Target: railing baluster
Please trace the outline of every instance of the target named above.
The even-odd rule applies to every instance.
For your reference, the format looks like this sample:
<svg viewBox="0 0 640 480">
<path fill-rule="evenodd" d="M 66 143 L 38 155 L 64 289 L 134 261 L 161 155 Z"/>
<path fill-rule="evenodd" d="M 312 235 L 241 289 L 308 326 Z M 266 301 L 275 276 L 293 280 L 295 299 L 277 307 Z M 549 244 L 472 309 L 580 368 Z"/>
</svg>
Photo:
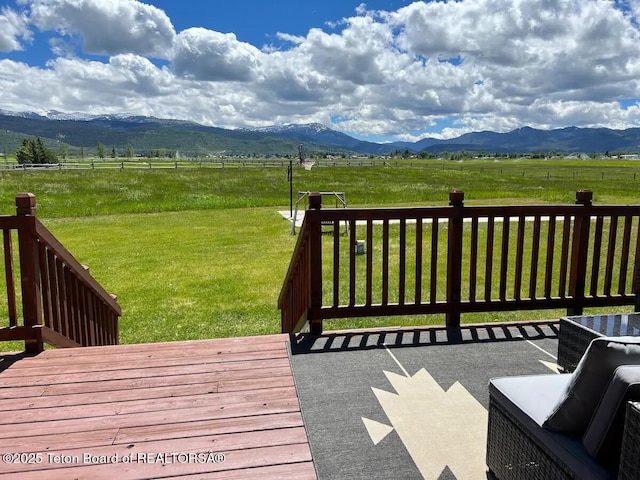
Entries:
<svg viewBox="0 0 640 480">
<path fill-rule="evenodd" d="M 47 255 L 46 260 L 48 268 L 48 281 L 50 292 L 51 309 L 52 319 L 51 321 L 53 330 L 61 334 L 60 314 L 59 296 L 56 269 L 56 261 L 54 253 L 51 250 L 47 249 Z"/>
<path fill-rule="evenodd" d="M 618 217 L 612 216 L 610 221 L 606 265 L 605 269 L 604 294 L 607 296 L 611 295 L 614 263 L 616 252 L 616 245 L 618 222 Z"/>
<path fill-rule="evenodd" d="M 350 260 L 349 265 L 350 272 L 349 279 L 349 305 L 353 307 L 356 303 L 356 250 L 357 234 L 355 221 L 351 221 L 350 224 L 349 256 Z"/>
<path fill-rule="evenodd" d="M 367 219 L 366 250 L 366 305 L 370 306 L 372 304 L 373 276 L 373 223 L 371 219 Z"/>
<path fill-rule="evenodd" d="M 530 275 L 529 298 L 534 300 L 537 296 L 536 293 L 537 289 L 538 275 L 538 268 L 540 247 L 541 225 L 541 219 L 540 215 L 536 215 L 534 219 L 534 223 L 532 245 L 531 265 L 530 270 Z"/>
<path fill-rule="evenodd" d="M 388 305 L 389 293 L 389 223 L 388 219 L 383 220 L 382 241 L 382 305 Z"/>
<path fill-rule="evenodd" d="M 96 345 L 104 345 L 103 333 L 104 331 L 104 323 L 102 320 L 102 306 L 99 300 L 94 296 L 92 296 L 93 302 L 94 317 L 95 333 L 95 339 Z"/>
<path fill-rule="evenodd" d="M 502 239 L 500 272 L 499 291 L 499 299 L 504 302 L 506 299 L 507 277 L 508 269 L 509 236 L 510 224 L 510 220 L 509 216 L 504 216 L 503 218 Z"/>
<path fill-rule="evenodd" d="M 488 218 L 487 230 L 486 253 L 485 278 L 485 293 L 484 297 L 486 303 L 492 301 L 492 287 L 493 265 L 495 224 L 495 219 L 493 216 Z"/>
<path fill-rule="evenodd" d="M 557 219 L 555 215 L 550 215 L 547 235 L 546 258 L 545 277 L 544 294 L 544 298 L 548 300 L 551 298 L 553 275 L 553 268 L 555 248 L 555 239 L 556 223 Z"/>
<path fill-rule="evenodd" d="M 564 299 L 567 295 L 566 284 L 568 267 L 569 251 L 571 220 L 568 215 L 564 217 L 563 224 L 563 231 L 561 251 L 561 256 L 559 280 L 558 292 L 558 296 Z"/>
<path fill-rule="evenodd" d="M 399 235 L 399 270 L 398 275 L 399 279 L 398 286 L 398 302 L 400 306 L 405 304 L 406 260 L 406 218 L 400 218 Z"/>
<path fill-rule="evenodd" d="M 73 305 L 74 313 L 75 313 L 74 320 L 75 325 L 74 326 L 78 343 L 84 346 L 84 325 L 81 306 L 81 298 L 77 279 L 74 275 L 72 278 Z"/>
<path fill-rule="evenodd" d="M 67 282 L 65 278 L 65 270 L 62 262 L 58 258 L 55 261 L 56 278 L 58 287 L 58 302 L 60 310 L 60 332 L 64 337 L 72 338 L 70 334 L 69 313 L 69 308 L 67 290 Z"/>
<path fill-rule="evenodd" d="M 9 323 L 9 327 L 15 327 L 18 325 L 17 321 L 16 300 L 14 276 L 13 257 L 13 252 L 11 234 L 11 230 L 5 229 L 3 232 L 5 271 L 5 276 L 7 292 L 7 300 Z"/>
<path fill-rule="evenodd" d="M 437 300 L 437 294 L 438 290 L 437 286 L 438 270 L 439 235 L 439 218 L 435 216 L 432 220 L 431 243 L 430 288 L 430 303 L 435 304 Z"/>
<path fill-rule="evenodd" d="M 416 220 L 415 253 L 415 305 L 420 305 L 422 302 L 422 289 L 423 255 L 423 218 L 419 216 Z"/>
<path fill-rule="evenodd" d="M 74 279 L 66 266 L 64 266 L 65 288 L 67 308 L 69 332 L 69 338 L 80 344 L 80 335 L 78 330 L 77 313 L 77 304 L 74 286 Z"/>
<path fill-rule="evenodd" d="M 521 301 L 521 292 L 523 268 L 524 246 L 525 222 L 525 217 L 521 214 L 518 219 L 517 237 L 516 246 L 516 265 L 514 281 L 514 297 L 517 301 Z"/>
<path fill-rule="evenodd" d="M 640 219 L 637 220 L 636 237 L 636 244 L 634 264 L 633 273 L 633 282 L 631 291 L 635 298 L 634 305 L 634 311 L 639 312 L 640 310 Z"/>
<path fill-rule="evenodd" d="M 52 325 L 52 321 L 53 313 L 52 315 L 51 286 L 49 280 L 48 258 L 45 245 L 38 243 L 39 264 L 42 299 L 43 303 L 42 308 L 44 319 L 44 325 L 55 330 Z"/>
<path fill-rule="evenodd" d="M 630 246 L 632 217 L 626 216 L 625 218 L 623 235 L 622 248 L 620 256 L 620 267 L 619 278 L 618 295 L 624 295 L 626 288 L 627 272 Z"/>
<path fill-rule="evenodd" d="M 601 255 L 602 242 L 604 217 L 600 215 L 597 217 L 596 222 L 594 237 L 592 268 L 590 286 L 590 295 L 595 298 L 598 294 L 598 284 L 600 275 L 599 275 Z"/>
<path fill-rule="evenodd" d="M 90 345 L 99 345 L 97 326 L 96 305 L 96 301 L 95 296 L 91 295 L 89 291 L 87 291 L 87 300 L 88 302 L 87 309 L 89 320 L 88 324 L 90 328 L 89 332 L 91 334 L 89 335 Z"/>
<path fill-rule="evenodd" d="M 112 310 L 109 310 L 109 314 L 112 327 L 113 335 L 113 339 L 111 343 L 111 344 L 115 345 L 119 343 L 119 329 L 118 316 L 115 315 Z"/>
<path fill-rule="evenodd" d="M 78 334 L 78 341 L 81 345 L 86 346 L 86 333 L 85 331 L 86 325 L 84 317 L 84 310 L 82 306 L 82 292 L 78 280 L 74 276 L 73 281 L 74 296 L 75 300 L 74 302 L 76 313 L 76 326 Z"/>
<path fill-rule="evenodd" d="M 333 306 L 337 308 L 340 304 L 340 235 L 340 222 L 336 220 L 334 221 L 333 238 Z"/>
<path fill-rule="evenodd" d="M 479 220 L 477 216 L 472 217 L 471 230 L 470 260 L 469 271 L 469 302 L 476 302 L 477 274 L 478 252 L 478 238 Z"/>
</svg>

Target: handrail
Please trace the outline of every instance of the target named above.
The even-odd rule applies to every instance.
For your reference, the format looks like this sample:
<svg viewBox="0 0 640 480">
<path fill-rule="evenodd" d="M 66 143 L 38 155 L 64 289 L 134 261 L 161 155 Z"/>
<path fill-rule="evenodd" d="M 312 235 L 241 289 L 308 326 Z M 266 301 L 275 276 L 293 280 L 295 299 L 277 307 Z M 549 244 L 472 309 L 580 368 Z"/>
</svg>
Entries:
<svg viewBox="0 0 640 480">
<path fill-rule="evenodd" d="M 0 217 L 0 228 L 3 232 L 3 241 L 9 326 L 0 330 L 0 340 L 25 340 L 25 351 L 33 353 L 41 352 L 45 343 L 58 347 L 109 345 L 118 343 L 118 318 L 121 314 L 121 309 L 114 296 L 110 295 L 47 229 L 36 216 L 36 203 L 34 194 L 17 194 L 16 198 L 17 216 Z M 17 231 L 18 240 L 23 324 L 19 325 L 16 305 L 15 280 L 16 272 L 13 265 L 13 250 L 12 231 Z"/>
<path fill-rule="evenodd" d="M 442 207 L 370 209 L 321 209 L 321 197 L 307 212 L 278 303 L 282 313 L 282 331 L 291 333 L 299 331 L 308 321 L 312 332 L 321 333 L 323 320 L 334 318 L 441 313 L 446 315 L 446 323 L 451 335 L 459 331 L 461 313 L 564 308 L 571 314 L 580 314 L 584 308 L 629 305 L 640 311 L 638 284 L 640 257 L 640 206 L 592 206 L 592 191 L 577 191 L 575 205 L 464 206 L 464 192 L 450 192 L 450 205 Z M 333 236 L 323 236 L 319 225 L 333 223 Z M 366 254 L 359 257 L 356 247 L 359 235 L 365 241 Z M 340 236 L 340 223 L 349 223 L 349 236 Z"/>
</svg>

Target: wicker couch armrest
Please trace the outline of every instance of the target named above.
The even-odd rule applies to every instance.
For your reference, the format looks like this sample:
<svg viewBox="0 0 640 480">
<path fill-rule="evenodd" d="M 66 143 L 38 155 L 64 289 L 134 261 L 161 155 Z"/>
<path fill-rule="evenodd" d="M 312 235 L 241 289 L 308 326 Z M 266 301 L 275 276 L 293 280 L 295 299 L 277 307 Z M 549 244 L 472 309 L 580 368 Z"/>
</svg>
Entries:
<svg viewBox="0 0 640 480">
<path fill-rule="evenodd" d="M 619 480 L 632 480 L 640 478 L 640 402 L 631 401 L 627 403 L 625 417 L 624 427 L 618 477 Z"/>
</svg>

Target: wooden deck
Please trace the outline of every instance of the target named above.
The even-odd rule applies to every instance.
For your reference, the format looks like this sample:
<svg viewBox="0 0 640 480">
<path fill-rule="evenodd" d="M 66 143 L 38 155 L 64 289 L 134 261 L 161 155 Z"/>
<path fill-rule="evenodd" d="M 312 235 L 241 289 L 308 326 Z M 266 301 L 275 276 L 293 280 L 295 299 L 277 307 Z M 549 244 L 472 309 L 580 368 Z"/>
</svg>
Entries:
<svg viewBox="0 0 640 480">
<path fill-rule="evenodd" d="M 0 455 L 0 477 L 41 478 L 101 478 L 134 479 L 172 477 L 231 479 L 252 478 L 278 478 L 315 479 L 316 475 L 297 397 L 287 351 L 288 335 L 267 336 L 184 342 L 48 350 L 34 357 L 0 355 Z"/>
</svg>

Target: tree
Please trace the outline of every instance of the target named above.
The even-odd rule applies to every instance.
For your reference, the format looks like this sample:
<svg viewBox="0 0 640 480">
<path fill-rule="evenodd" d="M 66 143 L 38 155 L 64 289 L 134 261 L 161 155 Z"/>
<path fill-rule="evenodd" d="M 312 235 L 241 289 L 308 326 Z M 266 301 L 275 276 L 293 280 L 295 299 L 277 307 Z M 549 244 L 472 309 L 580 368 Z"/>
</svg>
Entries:
<svg viewBox="0 0 640 480">
<path fill-rule="evenodd" d="M 35 141 L 31 139 L 24 139 L 16 152 L 16 159 L 19 164 L 53 164 L 58 162 L 58 159 L 54 151 L 44 145 L 41 139 L 38 137 Z"/>
<path fill-rule="evenodd" d="M 128 159 L 132 158 L 134 153 L 133 152 L 133 147 L 130 145 L 132 144 L 127 144 L 126 149 L 126 154 L 125 154 Z"/>
<path fill-rule="evenodd" d="M 104 159 L 105 157 L 105 147 L 102 143 L 98 142 L 96 149 L 97 150 L 97 154 L 100 159 Z"/>
<path fill-rule="evenodd" d="M 115 146 L 112 146 L 111 157 L 115 159 L 117 157 L 116 152 Z"/>
<path fill-rule="evenodd" d="M 63 160 L 66 160 L 68 155 L 68 148 L 66 144 L 62 143 L 60 143 L 59 146 L 59 153 Z"/>
<path fill-rule="evenodd" d="M 30 141 L 25 138 L 21 144 L 18 148 L 16 152 L 16 161 L 20 164 L 30 164 L 34 162 L 31 156 Z"/>
</svg>

